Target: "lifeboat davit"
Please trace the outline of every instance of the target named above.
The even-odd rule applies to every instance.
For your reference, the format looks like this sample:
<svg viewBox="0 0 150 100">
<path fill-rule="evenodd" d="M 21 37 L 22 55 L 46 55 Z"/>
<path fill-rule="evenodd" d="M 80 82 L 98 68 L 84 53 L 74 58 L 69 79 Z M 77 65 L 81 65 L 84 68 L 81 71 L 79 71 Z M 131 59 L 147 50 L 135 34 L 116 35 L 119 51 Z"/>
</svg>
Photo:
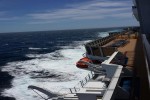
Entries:
<svg viewBox="0 0 150 100">
<path fill-rule="evenodd" d="M 92 60 L 88 59 L 90 58 L 85 57 L 81 59 L 76 63 L 76 66 L 79 68 L 88 68 L 88 64 L 87 66 L 84 62 L 87 62 L 92 63 Z M 83 61 L 83 62 L 82 63 L 82 61 Z"/>
</svg>

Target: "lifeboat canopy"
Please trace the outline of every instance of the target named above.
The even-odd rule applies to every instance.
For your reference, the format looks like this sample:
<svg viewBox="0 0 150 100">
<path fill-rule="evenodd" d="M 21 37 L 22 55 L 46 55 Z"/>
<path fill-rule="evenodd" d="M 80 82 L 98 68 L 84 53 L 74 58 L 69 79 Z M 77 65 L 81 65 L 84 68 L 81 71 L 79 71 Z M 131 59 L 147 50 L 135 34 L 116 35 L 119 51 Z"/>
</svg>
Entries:
<svg viewBox="0 0 150 100">
<path fill-rule="evenodd" d="M 80 68 L 88 68 L 88 65 L 83 62 L 85 62 L 92 63 L 92 59 L 91 61 L 88 57 L 83 57 L 85 58 L 81 58 L 76 64 L 77 67 Z"/>
</svg>

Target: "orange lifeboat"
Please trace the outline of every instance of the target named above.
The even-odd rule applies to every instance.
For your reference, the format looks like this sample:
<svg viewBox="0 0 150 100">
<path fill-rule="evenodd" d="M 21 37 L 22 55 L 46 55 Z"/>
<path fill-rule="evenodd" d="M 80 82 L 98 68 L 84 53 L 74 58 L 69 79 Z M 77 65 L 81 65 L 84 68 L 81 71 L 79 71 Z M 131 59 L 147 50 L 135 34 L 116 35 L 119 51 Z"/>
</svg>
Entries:
<svg viewBox="0 0 150 100">
<path fill-rule="evenodd" d="M 92 60 L 88 59 L 90 58 L 85 57 L 81 59 L 76 63 L 76 66 L 79 68 L 88 68 L 88 65 L 85 64 L 84 62 L 86 62 L 92 63 Z M 85 61 L 83 62 L 81 61 Z"/>
</svg>

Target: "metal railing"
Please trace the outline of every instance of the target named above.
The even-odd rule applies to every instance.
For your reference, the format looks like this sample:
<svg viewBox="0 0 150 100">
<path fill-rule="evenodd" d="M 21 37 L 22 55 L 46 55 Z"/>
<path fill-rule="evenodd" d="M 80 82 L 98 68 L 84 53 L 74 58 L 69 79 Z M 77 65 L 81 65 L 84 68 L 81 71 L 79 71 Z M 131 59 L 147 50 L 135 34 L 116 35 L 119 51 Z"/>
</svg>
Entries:
<svg viewBox="0 0 150 100">
<path fill-rule="evenodd" d="M 143 40 L 144 47 L 145 53 L 144 51 L 145 55 L 145 59 L 147 60 L 147 62 L 146 66 L 148 75 L 149 85 L 150 87 L 150 45 L 146 37 L 147 36 L 143 34 L 143 38 L 142 36 Z"/>
<path fill-rule="evenodd" d="M 84 87 L 84 86 L 88 81 L 94 77 L 94 72 L 91 71 L 86 77 L 77 84 L 72 88 L 63 88 L 57 92 L 61 94 L 66 94 L 71 93 L 72 94 L 77 92 L 81 89 L 80 88 Z"/>
</svg>

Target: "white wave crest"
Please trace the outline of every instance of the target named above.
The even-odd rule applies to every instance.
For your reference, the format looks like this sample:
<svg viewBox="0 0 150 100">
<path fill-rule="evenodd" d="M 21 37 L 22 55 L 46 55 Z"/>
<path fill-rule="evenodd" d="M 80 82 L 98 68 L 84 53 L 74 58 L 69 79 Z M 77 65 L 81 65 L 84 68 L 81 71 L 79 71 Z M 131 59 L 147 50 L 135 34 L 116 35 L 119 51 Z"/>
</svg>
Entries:
<svg viewBox="0 0 150 100">
<path fill-rule="evenodd" d="M 49 48 L 36 48 L 30 47 L 27 49 L 32 50 L 44 50 Z"/>
<path fill-rule="evenodd" d="M 98 37 L 103 37 L 101 38 L 108 36 L 110 34 L 107 32 L 98 32 Z"/>
<path fill-rule="evenodd" d="M 30 60 L 24 61 L 9 62 L 6 66 L 3 66 L 2 71 L 6 71 L 13 76 L 14 76 L 14 78 L 12 82 L 12 88 L 8 89 L 5 89 L 5 91 L 3 91 L 2 95 L 6 96 L 10 96 L 14 97 L 18 100 L 41 100 L 41 98 L 36 94 L 32 91 L 27 89 L 27 88 L 29 85 L 33 85 L 48 89 L 49 90 L 54 92 L 58 92 L 61 88 L 67 88 L 75 86 L 78 82 L 84 78 L 89 72 L 84 70 L 78 69 L 75 65 L 77 61 L 81 58 L 83 53 L 85 52 L 84 48 L 81 44 L 81 40 L 79 43 L 79 41 L 74 43 L 79 44 L 77 45 L 73 48 L 62 48 L 61 50 L 57 50 L 57 51 L 45 54 L 27 54 L 26 56 L 35 58 Z M 83 41 L 82 44 L 84 43 Z"/>
</svg>

